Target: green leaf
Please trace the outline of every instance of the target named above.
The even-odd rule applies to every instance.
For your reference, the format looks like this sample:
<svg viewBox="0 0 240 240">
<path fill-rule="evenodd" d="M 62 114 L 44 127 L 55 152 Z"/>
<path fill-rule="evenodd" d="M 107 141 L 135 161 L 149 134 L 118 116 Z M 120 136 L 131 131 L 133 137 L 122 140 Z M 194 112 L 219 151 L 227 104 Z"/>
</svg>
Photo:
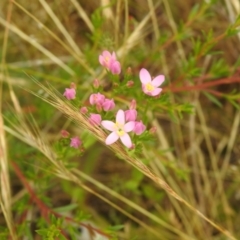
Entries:
<svg viewBox="0 0 240 240">
<path fill-rule="evenodd" d="M 210 94 L 207 92 L 203 92 L 203 93 L 210 101 L 214 103 L 219 107 L 220 107 L 221 109 L 222 105 L 218 99 L 211 94 Z"/>
</svg>

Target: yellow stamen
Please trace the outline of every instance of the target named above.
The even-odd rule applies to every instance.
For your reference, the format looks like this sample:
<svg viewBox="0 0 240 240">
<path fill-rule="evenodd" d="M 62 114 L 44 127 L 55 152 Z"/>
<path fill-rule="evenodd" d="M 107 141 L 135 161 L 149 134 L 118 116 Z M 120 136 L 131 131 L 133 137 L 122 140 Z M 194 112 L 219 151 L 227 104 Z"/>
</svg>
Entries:
<svg viewBox="0 0 240 240">
<path fill-rule="evenodd" d="M 150 83 L 148 83 L 144 86 L 146 86 L 146 90 L 150 92 L 151 92 L 155 89 L 153 85 Z"/>
<path fill-rule="evenodd" d="M 117 133 L 120 137 L 124 135 L 126 133 L 121 129 L 120 128 L 117 132 Z"/>
</svg>

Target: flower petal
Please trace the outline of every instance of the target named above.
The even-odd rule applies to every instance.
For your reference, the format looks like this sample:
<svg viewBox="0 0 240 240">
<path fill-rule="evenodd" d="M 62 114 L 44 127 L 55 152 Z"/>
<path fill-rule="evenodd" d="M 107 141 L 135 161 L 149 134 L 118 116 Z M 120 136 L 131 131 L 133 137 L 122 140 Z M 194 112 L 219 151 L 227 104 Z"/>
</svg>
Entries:
<svg viewBox="0 0 240 240">
<path fill-rule="evenodd" d="M 147 84 L 147 83 L 151 82 L 151 77 L 149 73 L 146 69 L 142 68 L 140 71 L 139 75 L 140 79 L 143 84 Z"/>
<path fill-rule="evenodd" d="M 120 138 L 122 142 L 127 148 L 131 148 L 132 144 L 132 142 L 130 137 L 127 133 L 122 136 Z"/>
<path fill-rule="evenodd" d="M 119 138 L 118 134 L 115 132 L 113 132 L 109 135 L 108 136 L 105 141 L 106 144 L 109 145 L 110 145 L 117 141 Z"/>
<path fill-rule="evenodd" d="M 120 109 L 121 110 L 118 110 L 116 117 L 116 123 L 123 125 L 125 124 L 125 116 L 124 111 Z"/>
<path fill-rule="evenodd" d="M 131 121 L 125 124 L 123 129 L 125 132 L 129 132 L 133 130 L 135 126 L 135 122 L 133 121 Z"/>
<path fill-rule="evenodd" d="M 109 51 L 105 50 L 102 52 L 102 56 L 105 58 L 108 57 L 106 58 L 111 58 L 111 53 Z"/>
<path fill-rule="evenodd" d="M 116 130 L 116 126 L 114 122 L 107 120 L 105 120 L 101 122 L 101 125 L 106 129 L 110 131 L 115 131 Z"/>
<path fill-rule="evenodd" d="M 151 96 L 155 96 L 159 94 L 160 94 L 160 93 L 162 90 L 162 88 L 155 88 L 150 94 Z"/>
<path fill-rule="evenodd" d="M 164 75 L 160 75 L 156 77 L 155 77 L 152 82 L 152 84 L 154 87 L 158 87 L 164 82 L 165 78 L 165 76 Z"/>
</svg>

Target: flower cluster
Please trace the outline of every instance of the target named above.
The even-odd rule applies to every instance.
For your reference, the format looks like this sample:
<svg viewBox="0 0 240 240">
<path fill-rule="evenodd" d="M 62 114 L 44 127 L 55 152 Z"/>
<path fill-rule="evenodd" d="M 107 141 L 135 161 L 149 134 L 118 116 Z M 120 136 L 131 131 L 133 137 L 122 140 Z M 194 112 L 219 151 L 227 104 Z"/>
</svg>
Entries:
<svg viewBox="0 0 240 240">
<path fill-rule="evenodd" d="M 134 145 L 129 135 L 130 131 L 137 135 L 141 135 L 146 129 L 146 127 L 141 120 L 137 120 L 138 114 L 136 107 L 136 101 L 132 99 L 129 109 L 125 111 L 121 109 L 117 112 L 115 122 L 108 120 L 102 120 L 102 115 L 95 113 L 91 113 L 88 115 L 89 123 L 94 126 L 101 126 L 111 132 L 106 139 L 105 142 L 108 145 L 115 143 L 119 139 L 128 148 L 132 148 Z M 165 80 L 164 75 L 159 75 L 152 79 L 151 75 L 146 69 L 142 68 L 139 73 L 139 77 L 142 84 L 142 92 L 150 96 L 155 96 L 159 95 L 163 91 L 160 87 Z M 120 74 L 121 70 L 121 65 L 117 60 L 115 52 L 103 51 L 99 58 L 99 63 L 103 66 L 113 74 Z M 100 113 L 103 109 L 106 112 L 113 110 L 115 106 L 115 103 L 113 99 L 109 99 L 99 92 L 91 94 L 89 99 L 90 105 L 95 106 L 97 111 Z M 76 94 L 76 86 L 72 83 L 70 88 L 66 88 L 63 95 L 69 100 L 74 99 Z M 70 147 L 78 148 L 81 144 L 81 141 L 77 136 L 71 139 Z M 99 80 L 97 78 L 92 82 L 95 89 L 99 88 L 100 84 Z M 83 114 L 88 114 L 88 110 L 87 107 L 82 107 L 79 111 Z M 127 82 L 127 87 L 133 87 L 134 83 L 132 80 Z M 157 130 L 152 128 L 149 132 L 153 134 Z"/>
<path fill-rule="evenodd" d="M 101 111 L 103 109 L 104 111 L 108 111 L 112 110 L 115 106 L 114 100 L 113 99 L 109 99 L 105 98 L 105 96 L 99 93 L 95 94 L 91 94 L 89 101 L 91 105 L 96 105 L 98 111 Z"/>
<path fill-rule="evenodd" d="M 117 75 L 121 73 L 121 66 L 119 61 L 117 61 L 115 52 L 112 53 L 112 54 L 108 51 L 103 51 L 101 55 L 99 56 L 99 60 L 100 64 L 110 71 L 112 74 L 116 74 Z"/>
<path fill-rule="evenodd" d="M 72 147 L 78 149 L 82 144 L 82 142 L 78 136 L 77 136 L 70 138 L 70 147 Z M 61 130 L 61 137 L 65 139 L 69 139 L 70 134 L 69 132 L 65 130 Z"/>
</svg>

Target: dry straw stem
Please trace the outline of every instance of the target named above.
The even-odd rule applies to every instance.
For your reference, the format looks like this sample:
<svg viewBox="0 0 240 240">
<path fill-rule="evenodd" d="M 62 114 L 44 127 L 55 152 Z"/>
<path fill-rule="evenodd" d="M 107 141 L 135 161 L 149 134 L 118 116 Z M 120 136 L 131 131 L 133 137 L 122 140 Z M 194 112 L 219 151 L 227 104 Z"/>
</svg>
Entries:
<svg viewBox="0 0 240 240">
<path fill-rule="evenodd" d="M 123 159 L 128 163 L 133 166 L 154 182 L 163 189 L 170 195 L 179 201 L 206 221 L 225 235 L 232 239 L 236 239 L 229 232 L 218 225 L 208 218 L 197 209 L 190 204 L 175 192 L 164 180 L 157 176 L 139 159 L 135 157 L 130 156 L 120 143 L 117 143 L 107 147 Z M 53 106 L 75 122 L 78 125 L 82 128 L 87 130 L 101 142 L 104 143 L 106 138 L 105 132 L 101 129 L 97 127 L 92 126 L 89 122 L 87 117 L 78 112 L 80 111 L 69 104 L 69 103 L 63 100 L 61 95 L 56 93 L 54 89 L 50 86 L 46 87 L 35 80 L 35 82 L 51 97 L 48 99 L 44 97 L 40 96 L 33 92 L 32 93 L 48 103 Z"/>
<path fill-rule="evenodd" d="M 12 239 L 14 240 L 17 239 L 15 233 L 13 225 L 12 217 L 11 204 L 11 190 L 10 185 L 9 170 L 7 152 L 7 147 L 4 128 L 4 123 L 2 113 L 2 107 L 3 103 L 2 94 L 2 80 L 0 83 L 0 189 L 0 205 L 7 225 Z M 9 33 L 8 28 L 6 28 L 4 34 L 4 39 L 2 48 L 3 54 L 2 52 L 1 67 L 3 73 L 5 69 L 5 59 L 7 50 L 7 46 L 8 34 Z M 7 20 L 10 21 L 11 17 L 11 14 L 12 4 L 8 4 Z"/>
</svg>

